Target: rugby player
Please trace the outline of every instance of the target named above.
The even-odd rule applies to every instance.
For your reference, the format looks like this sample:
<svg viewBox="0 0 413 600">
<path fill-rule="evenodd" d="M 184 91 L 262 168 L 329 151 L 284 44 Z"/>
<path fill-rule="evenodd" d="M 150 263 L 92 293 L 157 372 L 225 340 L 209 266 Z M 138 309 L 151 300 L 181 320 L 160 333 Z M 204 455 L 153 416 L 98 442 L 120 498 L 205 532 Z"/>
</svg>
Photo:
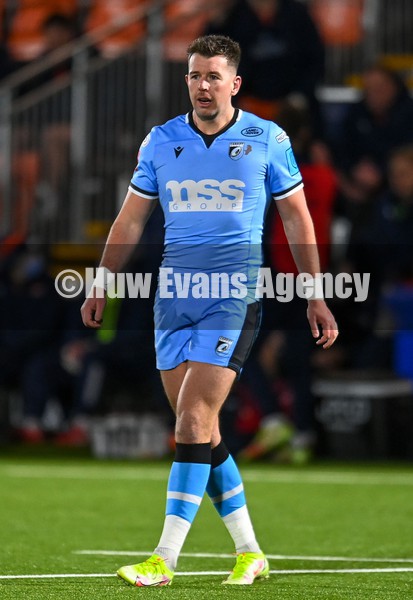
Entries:
<svg viewBox="0 0 413 600">
<path fill-rule="evenodd" d="M 268 562 L 256 538 L 247 507 L 241 475 L 220 434 L 219 413 L 254 343 L 260 325 L 261 303 L 255 294 L 261 258 L 261 245 L 264 218 L 270 201 L 276 202 L 299 271 L 315 275 L 320 269 L 313 224 L 306 204 L 301 176 L 287 134 L 274 123 L 234 108 L 232 101 L 240 89 L 241 79 L 237 72 L 240 59 L 240 46 L 228 37 L 211 35 L 198 38 L 188 47 L 188 73 L 185 77 L 193 110 L 152 129 L 141 145 L 136 169 L 123 205 L 111 228 L 101 261 L 102 272 L 110 277 L 123 269 L 157 201 L 165 215 L 165 247 L 162 269 L 175 275 L 190 274 L 190 293 L 183 298 L 174 285 L 174 279 L 169 280 L 166 294 L 160 278 L 155 304 L 155 342 L 158 367 L 166 394 L 176 416 L 175 438 L 176 451 L 168 482 L 166 512 L 162 534 L 152 556 L 142 563 L 120 567 L 118 576 L 135 586 L 162 586 L 171 584 L 180 551 L 206 491 L 234 541 L 237 557 L 234 569 L 223 584 L 248 585 L 269 574 Z M 336 322 L 320 293 L 308 298 L 308 319 L 316 344 L 330 348 L 338 334 Z M 225 296 L 212 288 L 208 297 L 194 292 L 199 272 L 207 276 L 214 273 L 241 274 L 245 293 L 237 285 Z M 102 324 L 105 300 L 92 292 L 81 307 L 85 326 L 97 328 Z M 137 535 L 140 517 L 131 510 L 131 526 Z"/>
</svg>

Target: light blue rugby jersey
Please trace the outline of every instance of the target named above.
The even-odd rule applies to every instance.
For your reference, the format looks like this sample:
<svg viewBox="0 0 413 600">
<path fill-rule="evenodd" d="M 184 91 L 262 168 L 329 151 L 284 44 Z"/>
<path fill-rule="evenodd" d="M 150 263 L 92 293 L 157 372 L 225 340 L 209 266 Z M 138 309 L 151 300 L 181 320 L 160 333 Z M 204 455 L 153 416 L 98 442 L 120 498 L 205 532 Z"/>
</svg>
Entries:
<svg viewBox="0 0 413 600">
<path fill-rule="evenodd" d="M 303 187 L 300 171 L 296 163 L 288 136 L 277 124 L 237 109 L 231 122 L 215 136 L 207 136 L 197 129 L 190 113 L 176 117 L 161 126 L 154 127 L 142 143 L 138 157 L 138 163 L 129 187 L 130 191 L 146 198 L 159 199 L 165 216 L 165 248 L 163 265 L 178 269 L 201 270 L 205 272 L 248 272 L 256 270 L 261 264 L 261 247 L 264 218 L 271 198 L 282 199 Z"/>
</svg>

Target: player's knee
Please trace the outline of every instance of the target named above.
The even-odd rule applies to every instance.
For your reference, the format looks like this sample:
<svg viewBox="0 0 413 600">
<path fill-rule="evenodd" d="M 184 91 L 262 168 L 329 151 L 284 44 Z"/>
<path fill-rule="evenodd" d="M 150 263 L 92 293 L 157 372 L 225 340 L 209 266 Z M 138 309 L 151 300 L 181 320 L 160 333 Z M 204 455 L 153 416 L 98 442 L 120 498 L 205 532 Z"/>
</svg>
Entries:
<svg viewBox="0 0 413 600">
<path fill-rule="evenodd" d="M 191 410 L 183 411 L 182 412 L 178 411 L 176 422 L 175 433 L 176 440 L 182 443 L 203 443 L 211 440 L 212 430 L 213 430 L 214 420 L 210 419 L 207 415 L 202 415 L 200 411 Z"/>
</svg>

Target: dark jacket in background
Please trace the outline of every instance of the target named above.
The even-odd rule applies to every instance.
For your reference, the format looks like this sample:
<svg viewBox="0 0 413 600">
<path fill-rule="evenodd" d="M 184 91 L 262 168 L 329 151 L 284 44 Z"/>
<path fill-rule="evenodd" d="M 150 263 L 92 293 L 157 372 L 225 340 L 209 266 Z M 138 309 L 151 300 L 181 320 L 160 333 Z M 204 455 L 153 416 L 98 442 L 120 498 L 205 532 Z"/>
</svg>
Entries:
<svg viewBox="0 0 413 600">
<path fill-rule="evenodd" d="M 272 23 L 263 24 L 245 0 L 239 0 L 227 16 L 224 22 L 218 25 L 211 24 L 206 33 L 227 35 L 240 43 L 242 51 L 240 74 L 243 78 L 243 86 L 241 92 L 246 95 L 253 95 L 262 99 L 273 100 L 280 99 L 292 92 L 298 92 L 308 96 L 313 96 L 316 85 L 322 81 L 324 70 L 324 47 L 314 23 L 305 7 L 295 0 L 280 0 L 277 14 Z"/>
</svg>

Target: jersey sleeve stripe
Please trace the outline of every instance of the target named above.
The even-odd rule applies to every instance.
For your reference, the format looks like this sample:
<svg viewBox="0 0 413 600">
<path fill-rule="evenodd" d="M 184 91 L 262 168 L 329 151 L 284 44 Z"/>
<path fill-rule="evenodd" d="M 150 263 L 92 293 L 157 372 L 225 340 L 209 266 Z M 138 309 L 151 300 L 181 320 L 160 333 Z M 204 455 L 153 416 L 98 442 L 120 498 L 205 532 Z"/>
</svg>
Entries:
<svg viewBox="0 0 413 600">
<path fill-rule="evenodd" d="M 273 193 L 272 194 L 273 199 L 277 200 L 285 198 L 289 196 L 299 190 L 303 188 L 304 186 L 302 181 L 300 181 L 284 191 Z"/>
<path fill-rule="evenodd" d="M 128 189 L 133 193 L 148 199 L 157 199 L 159 196 L 159 194 L 155 192 L 150 192 L 143 190 L 131 182 Z"/>
</svg>

